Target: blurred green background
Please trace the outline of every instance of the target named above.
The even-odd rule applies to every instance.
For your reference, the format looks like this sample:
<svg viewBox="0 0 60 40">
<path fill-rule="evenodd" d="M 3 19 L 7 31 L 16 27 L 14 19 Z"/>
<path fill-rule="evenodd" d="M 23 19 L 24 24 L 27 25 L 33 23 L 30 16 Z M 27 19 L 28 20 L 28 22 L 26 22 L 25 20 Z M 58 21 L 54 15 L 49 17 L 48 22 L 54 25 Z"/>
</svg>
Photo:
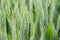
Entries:
<svg viewBox="0 0 60 40">
<path fill-rule="evenodd" d="M 60 40 L 60 0 L 0 0 L 0 40 Z"/>
</svg>

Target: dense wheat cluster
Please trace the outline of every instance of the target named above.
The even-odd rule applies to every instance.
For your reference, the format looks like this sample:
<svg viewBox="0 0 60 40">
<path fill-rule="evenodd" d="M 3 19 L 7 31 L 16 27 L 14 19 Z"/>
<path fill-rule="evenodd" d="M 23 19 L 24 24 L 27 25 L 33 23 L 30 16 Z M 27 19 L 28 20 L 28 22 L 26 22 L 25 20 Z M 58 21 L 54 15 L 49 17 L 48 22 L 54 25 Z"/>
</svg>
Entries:
<svg viewBox="0 0 60 40">
<path fill-rule="evenodd" d="M 0 40 L 60 40 L 60 0 L 0 0 Z"/>
</svg>

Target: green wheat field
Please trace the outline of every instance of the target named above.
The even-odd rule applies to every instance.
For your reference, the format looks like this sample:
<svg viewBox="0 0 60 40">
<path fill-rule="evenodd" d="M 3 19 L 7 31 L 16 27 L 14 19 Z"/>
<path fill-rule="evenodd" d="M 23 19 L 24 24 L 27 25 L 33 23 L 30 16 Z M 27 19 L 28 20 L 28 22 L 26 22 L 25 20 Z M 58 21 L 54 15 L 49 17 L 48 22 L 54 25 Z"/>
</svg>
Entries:
<svg viewBox="0 0 60 40">
<path fill-rule="evenodd" d="M 60 40 L 60 0 L 0 0 L 0 40 Z"/>
</svg>

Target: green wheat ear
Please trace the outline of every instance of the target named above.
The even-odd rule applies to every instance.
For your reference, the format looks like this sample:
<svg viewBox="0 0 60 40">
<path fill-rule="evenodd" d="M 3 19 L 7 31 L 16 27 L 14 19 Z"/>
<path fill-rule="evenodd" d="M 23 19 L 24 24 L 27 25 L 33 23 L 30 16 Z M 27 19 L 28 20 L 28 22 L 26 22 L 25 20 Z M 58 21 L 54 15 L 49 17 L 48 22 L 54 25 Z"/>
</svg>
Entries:
<svg viewBox="0 0 60 40">
<path fill-rule="evenodd" d="M 53 36 L 52 31 L 52 25 L 50 24 L 49 23 L 45 31 L 45 39 L 48 40 L 52 40 L 52 34 Z"/>
</svg>

